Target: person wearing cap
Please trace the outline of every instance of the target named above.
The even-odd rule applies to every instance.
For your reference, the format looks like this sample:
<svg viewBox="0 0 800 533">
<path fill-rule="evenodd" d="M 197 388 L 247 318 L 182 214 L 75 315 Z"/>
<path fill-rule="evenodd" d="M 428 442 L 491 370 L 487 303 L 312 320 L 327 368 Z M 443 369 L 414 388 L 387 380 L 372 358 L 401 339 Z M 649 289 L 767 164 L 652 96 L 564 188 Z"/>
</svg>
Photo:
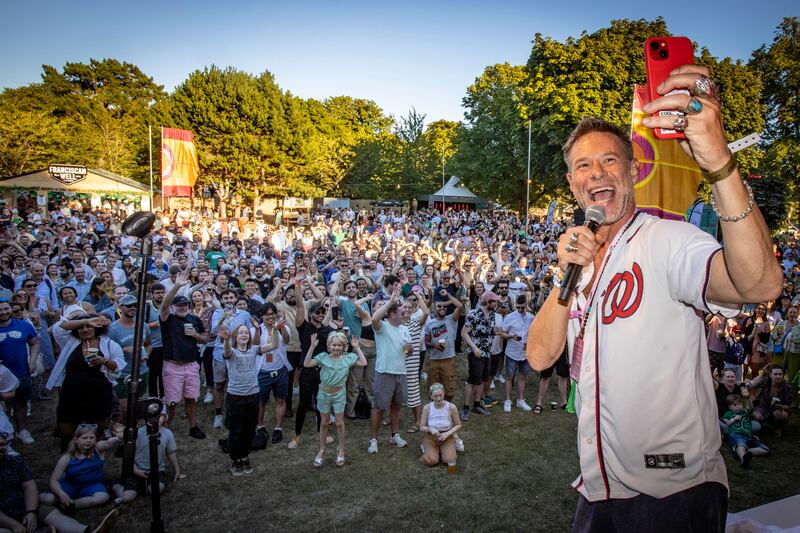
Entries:
<svg viewBox="0 0 800 533">
<path fill-rule="evenodd" d="M 491 291 L 485 291 L 480 298 L 480 306 L 469 313 L 466 319 L 462 333 L 463 340 L 466 344 L 466 349 L 468 365 L 468 376 L 466 382 L 464 394 L 464 402 L 461 415 L 462 422 L 470 419 L 470 403 L 472 402 L 471 411 L 483 415 L 490 415 L 489 411 L 482 405 L 481 398 L 484 382 L 490 377 L 491 355 L 491 348 L 492 340 L 496 333 L 496 305 L 500 298 L 497 294 Z"/>
<path fill-rule="evenodd" d="M 159 322 L 162 335 L 164 363 L 163 370 L 164 396 L 168 417 L 166 425 L 170 426 L 175 417 L 175 407 L 178 402 L 184 400 L 184 407 L 190 426 L 189 435 L 200 440 L 206 436 L 197 425 L 196 410 L 196 403 L 200 393 L 200 368 L 198 362 L 198 345 L 207 342 L 208 338 L 201 319 L 189 313 L 189 300 L 184 296 L 178 294 L 184 287 L 188 286 L 190 269 L 186 268 L 176 276 L 173 284 L 164 297 L 159 312 Z"/>
<path fill-rule="evenodd" d="M 119 400 L 121 417 L 126 411 L 127 405 L 128 385 L 127 380 L 130 376 L 132 367 L 135 324 L 138 302 L 137 297 L 132 294 L 127 294 L 120 299 L 119 305 L 121 312 L 120 317 L 108 326 L 108 337 L 120 346 L 124 355 L 125 363 L 118 375 L 116 382 L 116 392 Z M 139 355 L 141 362 L 139 370 L 141 382 L 139 386 L 140 396 L 146 396 L 148 389 L 149 379 L 148 356 L 151 350 L 151 339 L 150 328 L 144 326 L 143 331 L 142 350 Z M 70 329 L 63 325 L 63 329 Z"/>
<path fill-rule="evenodd" d="M 744 364 L 747 354 L 747 340 L 745 337 L 743 329 L 739 324 L 734 324 L 730 330 L 730 334 L 726 340 L 726 344 L 724 362 L 724 370 L 730 369 L 735 372 L 737 381 L 741 382 L 743 377 L 742 366 Z"/>
</svg>

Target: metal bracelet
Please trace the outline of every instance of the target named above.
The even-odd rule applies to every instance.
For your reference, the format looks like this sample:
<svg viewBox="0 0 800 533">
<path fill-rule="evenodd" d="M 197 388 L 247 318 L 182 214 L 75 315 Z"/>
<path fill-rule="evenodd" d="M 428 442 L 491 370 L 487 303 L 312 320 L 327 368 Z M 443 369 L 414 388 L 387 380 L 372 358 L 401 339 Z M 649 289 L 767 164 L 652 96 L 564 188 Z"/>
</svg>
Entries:
<svg viewBox="0 0 800 533">
<path fill-rule="evenodd" d="M 710 196 L 710 202 L 713 209 L 721 221 L 726 222 L 737 222 L 747 217 L 752 211 L 754 203 L 754 194 L 752 189 L 748 182 L 742 179 L 742 182 L 748 192 L 748 206 L 743 212 L 735 216 L 728 216 L 724 215 L 718 210 L 713 193 Z"/>
</svg>

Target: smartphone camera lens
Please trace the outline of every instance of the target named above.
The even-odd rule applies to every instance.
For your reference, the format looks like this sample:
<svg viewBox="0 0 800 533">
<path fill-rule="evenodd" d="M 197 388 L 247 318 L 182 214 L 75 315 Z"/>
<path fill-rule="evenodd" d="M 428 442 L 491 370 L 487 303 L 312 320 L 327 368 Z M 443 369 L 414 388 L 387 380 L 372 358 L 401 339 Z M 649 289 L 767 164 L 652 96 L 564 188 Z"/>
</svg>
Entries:
<svg viewBox="0 0 800 533">
<path fill-rule="evenodd" d="M 661 59 L 665 59 L 668 57 L 668 53 L 667 50 L 660 50 L 659 52 L 659 56 Z"/>
<path fill-rule="evenodd" d="M 654 41 L 653 40 L 650 44 L 650 46 L 651 50 L 655 51 L 658 50 L 659 46 L 660 46 L 658 42 Z"/>
</svg>

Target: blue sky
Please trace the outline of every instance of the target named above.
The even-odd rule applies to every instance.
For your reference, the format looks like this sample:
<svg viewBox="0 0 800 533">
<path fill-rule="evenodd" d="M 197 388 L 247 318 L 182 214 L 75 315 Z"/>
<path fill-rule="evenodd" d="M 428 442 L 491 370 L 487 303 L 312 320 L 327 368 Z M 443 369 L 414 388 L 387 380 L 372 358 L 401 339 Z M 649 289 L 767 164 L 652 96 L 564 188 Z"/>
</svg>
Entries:
<svg viewBox="0 0 800 533">
<path fill-rule="evenodd" d="M 387 113 L 402 116 L 412 107 L 427 115 L 427 122 L 439 119 L 462 120 L 461 100 L 467 88 L 487 65 L 503 62 L 523 65 L 529 56 L 531 39 L 537 32 L 561 40 L 607 26 L 612 19 L 664 17 L 672 34 L 686 35 L 719 57 L 748 58 L 753 50 L 772 41 L 775 29 L 784 16 L 800 16 L 800 3 L 796 0 L 728 1 L 612 2 L 607 0 L 559 2 L 520 1 L 496 2 L 453 1 L 357 2 L 343 0 L 323 2 L 192 1 L 27 1 L 5 0 L 0 21 L 0 87 L 15 87 L 39 81 L 42 63 L 60 68 L 67 62 L 87 62 L 91 58 L 113 58 L 134 63 L 169 91 L 192 71 L 208 65 L 231 66 L 254 73 L 270 70 L 282 88 L 305 98 L 322 98 L 343 94 L 375 100 Z"/>
</svg>

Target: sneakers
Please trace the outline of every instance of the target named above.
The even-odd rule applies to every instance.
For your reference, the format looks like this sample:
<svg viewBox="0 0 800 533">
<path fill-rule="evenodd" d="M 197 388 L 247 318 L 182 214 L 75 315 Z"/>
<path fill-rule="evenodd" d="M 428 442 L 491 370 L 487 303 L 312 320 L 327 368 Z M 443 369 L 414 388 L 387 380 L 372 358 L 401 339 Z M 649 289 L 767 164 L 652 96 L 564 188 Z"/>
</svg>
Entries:
<svg viewBox="0 0 800 533">
<path fill-rule="evenodd" d="M 463 440 L 458 437 L 459 436 L 454 436 L 454 439 L 456 444 L 456 448 L 457 452 L 463 453 L 465 450 Z"/>
<path fill-rule="evenodd" d="M 344 466 L 346 461 L 345 458 L 344 450 L 340 448 L 337 449 L 336 465 L 339 466 Z"/>
<path fill-rule="evenodd" d="M 378 453 L 378 443 L 377 439 L 373 438 L 372 437 L 369 441 L 368 450 L 367 450 L 369 454 L 374 454 Z"/>
<path fill-rule="evenodd" d="M 503 406 L 503 410 L 505 413 L 509 413 L 511 412 L 512 404 L 511 400 L 505 400 Z"/>
<path fill-rule="evenodd" d="M 318 467 L 322 466 L 324 459 L 325 454 L 325 450 L 321 450 L 323 451 L 318 452 L 313 462 L 314 466 Z"/>
<path fill-rule="evenodd" d="M 244 472 L 242 461 L 238 460 L 234 460 L 231 464 L 230 469 L 231 473 L 235 476 L 241 476 L 245 473 Z"/>
<path fill-rule="evenodd" d="M 461 421 L 469 421 L 470 419 L 470 413 L 469 409 L 464 408 L 460 416 Z"/>
<path fill-rule="evenodd" d="M 282 441 L 282 429 L 280 428 L 274 428 L 272 434 L 271 442 L 274 444 L 278 443 Z"/>
<path fill-rule="evenodd" d="M 390 437 L 389 442 L 391 444 L 396 446 L 400 448 L 407 446 L 407 442 L 398 434 L 400 433 L 396 433 Z"/>
<path fill-rule="evenodd" d="M 301 436 L 299 435 L 295 435 L 289 442 L 287 448 L 291 450 L 296 449 L 297 449 L 301 441 Z"/>
<path fill-rule="evenodd" d="M 205 433 L 197 426 L 193 426 L 195 427 L 190 428 L 189 435 L 194 438 L 199 439 L 205 439 L 206 437 Z"/>
<path fill-rule="evenodd" d="M 486 415 L 490 415 L 490 412 L 484 407 L 480 405 L 476 406 L 473 406 L 471 410 L 472 412 L 486 416 Z"/>
<path fill-rule="evenodd" d="M 18 434 L 19 439 L 20 439 L 23 444 L 28 445 L 33 444 L 35 441 L 28 429 L 22 429 Z"/>
<path fill-rule="evenodd" d="M 518 399 L 516 403 L 516 406 L 520 409 L 529 413 L 532 409 L 527 403 L 524 399 Z"/>
<path fill-rule="evenodd" d="M 219 414 L 214 416 L 213 427 L 215 429 L 221 429 L 223 426 L 223 415 Z"/>
<path fill-rule="evenodd" d="M 205 396 L 203 400 L 204 405 L 205 404 L 209 404 L 213 402 L 214 398 L 212 391 L 208 391 Z"/>
<path fill-rule="evenodd" d="M 501 375 L 503 374 L 498 373 L 495 377 L 495 378 L 499 383 L 504 384 L 505 384 L 505 378 Z"/>
<path fill-rule="evenodd" d="M 748 450 L 743 456 L 740 461 L 740 465 L 742 468 L 746 468 L 753 457 L 753 456 L 752 452 Z"/>
<path fill-rule="evenodd" d="M 241 460 L 241 464 L 244 474 L 248 474 L 248 475 L 253 473 L 253 468 L 249 460 L 249 458 L 246 458 Z"/>
</svg>

